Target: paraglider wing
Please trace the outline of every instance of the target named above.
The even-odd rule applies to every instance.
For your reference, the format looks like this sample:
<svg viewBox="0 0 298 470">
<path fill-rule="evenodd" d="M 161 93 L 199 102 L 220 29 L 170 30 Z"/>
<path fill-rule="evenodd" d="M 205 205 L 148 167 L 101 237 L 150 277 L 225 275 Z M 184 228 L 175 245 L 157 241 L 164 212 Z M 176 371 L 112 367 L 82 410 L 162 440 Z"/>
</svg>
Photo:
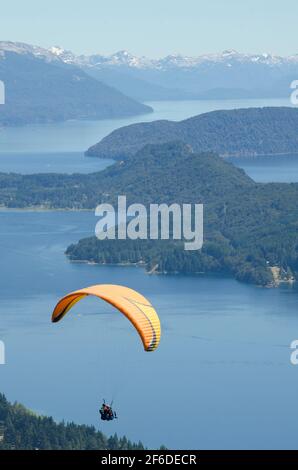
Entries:
<svg viewBox="0 0 298 470">
<path fill-rule="evenodd" d="M 80 300 L 89 295 L 96 296 L 111 304 L 127 317 L 137 330 L 143 343 L 145 351 L 154 351 L 158 346 L 160 340 L 161 330 L 159 318 L 155 310 L 148 300 L 139 293 L 127 287 L 116 285 L 101 284 L 88 287 L 71 293 L 60 299 L 53 312 L 51 321 L 56 322 L 60 321 L 71 308 Z"/>
</svg>

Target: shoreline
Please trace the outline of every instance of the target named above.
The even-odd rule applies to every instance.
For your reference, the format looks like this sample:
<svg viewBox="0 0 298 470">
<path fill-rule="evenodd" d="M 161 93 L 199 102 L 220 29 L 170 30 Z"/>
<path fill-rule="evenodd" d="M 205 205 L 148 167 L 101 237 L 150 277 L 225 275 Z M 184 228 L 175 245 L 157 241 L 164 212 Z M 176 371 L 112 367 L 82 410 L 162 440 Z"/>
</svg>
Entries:
<svg viewBox="0 0 298 470">
<path fill-rule="evenodd" d="M 155 265 L 149 270 L 146 269 L 146 263 L 142 261 L 134 263 L 133 262 L 113 263 L 101 263 L 85 259 L 86 260 L 73 260 L 65 253 L 67 258 L 70 263 L 79 264 L 86 264 L 91 266 L 120 267 L 135 267 L 144 268 L 145 274 L 152 275 L 180 275 L 185 276 L 189 275 L 194 276 L 214 276 L 222 278 L 228 277 L 236 281 L 238 280 L 231 275 L 225 274 L 222 277 L 221 273 L 201 272 L 186 273 L 178 271 L 173 272 L 163 271 L 158 271 L 158 264 Z M 270 269 L 273 275 L 273 280 L 269 283 L 265 285 L 252 284 L 245 282 L 237 281 L 245 285 L 249 284 L 259 288 L 263 288 L 270 289 L 277 288 L 284 284 L 293 285 L 298 281 L 294 278 L 286 279 L 278 278 L 275 273 L 275 267 L 271 267 Z"/>
<path fill-rule="evenodd" d="M 0 206 L 0 212 L 94 212 L 94 209 L 80 209 L 72 208 L 74 209 L 68 208 L 51 208 L 44 206 L 30 206 L 22 208 L 17 208 L 19 207 L 12 208 L 4 206 Z"/>
<path fill-rule="evenodd" d="M 219 156 L 224 159 L 243 158 L 252 159 L 262 157 L 276 157 L 297 156 L 298 159 L 298 151 L 292 151 L 290 152 L 282 152 L 272 153 L 268 152 L 264 153 L 230 154 L 224 154 L 218 153 Z M 92 158 L 96 158 L 104 160 L 113 160 L 114 162 L 118 162 L 122 160 L 129 160 L 132 156 L 126 156 L 118 157 L 114 155 L 113 156 L 105 154 L 101 154 L 97 155 L 96 153 L 90 152 L 89 154 L 89 148 L 84 152 L 84 156 Z M 98 144 L 93 144 L 96 145 Z"/>
<path fill-rule="evenodd" d="M 298 152 L 287 152 L 285 153 L 268 153 L 252 154 L 234 155 L 226 154 L 228 155 L 222 154 L 220 154 L 221 157 L 225 159 L 242 158 L 252 159 L 262 157 L 278 157 L 297 156 L 298 159 Z"/>
</svg>

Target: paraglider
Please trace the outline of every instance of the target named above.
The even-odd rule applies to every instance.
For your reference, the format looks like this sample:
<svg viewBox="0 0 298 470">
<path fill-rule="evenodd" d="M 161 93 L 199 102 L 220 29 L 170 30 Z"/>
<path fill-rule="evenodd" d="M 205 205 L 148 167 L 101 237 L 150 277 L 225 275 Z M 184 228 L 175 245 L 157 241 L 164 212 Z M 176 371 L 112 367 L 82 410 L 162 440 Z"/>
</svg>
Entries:
<svg viewBox="0 0 298 470">
<path fill-rule="evenodd" d="M 101 284 L 95 285 L 69 293 L 59 300 L 52 314 L 52 322 L 59 322 L 76 303 L 87 296 L 95 296 L 107 302 L 113 306 L 129 320 L 137 331 L 141 339 L 145 351 L 150 352 L 154 351 L 158 346 L 160 341 L 161 331 L 160 320 L 155 310 L 149 301 L 141 294 L 130 288 L 118 285 Z M 116 412 L 112 409 L 112 405 L 105 404 L 105 399 L 99 411 L 101 420 L 106 421 L 111 421 L 117 418 Z"/>
<path fill-rule="evenodd" d="M 107 421 L 111 421 L 118 418 L 117 417 L 116 412 L 113 411 L 112 407 L 112 403 L 109 405 L 105 403 L 105 400 L 103 400 L 103 403 L 99 411 L 101 418 L 101 420 Z"/>
<path fill-rule="evenodd" d="M 155 310 L 151 304 L 144 296 L 132 289 L 119 285 L 99 284 L 72 292 L 60 299 L 55 308 L 52 315 L 52 322 L 59 322 L 76 303 L 85 297 L 90 295 L 98 297 L 104 300 L 113 306 L 126 316 L 138 332 L 144 347 L 145 351 L 150 352 L 154 351 L 158 346 L 160 341 L 161 331 L 160 320 Z"/>
</svg>

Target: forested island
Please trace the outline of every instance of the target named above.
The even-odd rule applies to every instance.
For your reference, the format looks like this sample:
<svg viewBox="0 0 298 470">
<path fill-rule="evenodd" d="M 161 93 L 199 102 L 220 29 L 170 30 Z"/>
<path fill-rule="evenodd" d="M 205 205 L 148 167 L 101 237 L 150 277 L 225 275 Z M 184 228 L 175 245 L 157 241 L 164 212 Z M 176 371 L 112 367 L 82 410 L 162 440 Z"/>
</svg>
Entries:
<svg viewBox="0 0 298 470">
<path fill-rule="evenodd" d="M 67 249 L 67 254 L 71 260 L 82 260 L 106 264 L 117 264 L 136 263 L 145 266 L 147 270 L 164 273 L 206 273 L 211 272 L 228 274 L 239 280 L 260 285 L 275 285 L 282 281 L 292 282 L 298 276 L 298 184 L 273 183 L 269 184 L 256 183 L 241 170 L 213 153 L 195 153 L 191 146 L 176 142 L 166 144 L 146 146 L 133 157 L 123 162 L 116 163 L 104 171 L 88 175 L 60 175 L 52 174 L 30 175 L 0 174 L 0 204 L 5 207 L 14 208 L 42 207 L 48 209 L 94 209 L 100 202 L 108 202 L 116 205 L 118 195 L 126 195 L 128 204 L 135 202 L 146 204 L 155 203 L 204 203 L 204 243 L 202 251 L 185 251 L 181 241 L 129 240 L 98 240 L 94 237 L 85 239 Z"/>
<path fill-rule="evenodd" d="M 77 425 L 73 423 L 56 423 L 53 418 L 44 416 L 39 416 L 18 403 L 11 404 L 2 393 L 0 395 L 0 450 L 109 450 L 139 450 L 144 449 L 142 442 L 134 443 L 125 437 L 119 438 L 116 434 L 110 437 L 105 436 L 102 432 L 98 431 L 93 426 Z"/>
<path fill-rule="evenodd" d="M 121 160 L 131 157 L 146 144 L 162 143 L 177 140 L 191 145 L 196 152 L 211 151 L 223 156 L 245 156 L 272 155 L 294 153 L 298 153 L 298 109 L 286 107 L 268 107 L 266 108 L 255 108 L 214 111 L 203 114 L 178 122 L 164 120 L 147 123 L 138 123 L 123 127 L 114 131 L 87 150 L 86 155 Z"/>
</svg>

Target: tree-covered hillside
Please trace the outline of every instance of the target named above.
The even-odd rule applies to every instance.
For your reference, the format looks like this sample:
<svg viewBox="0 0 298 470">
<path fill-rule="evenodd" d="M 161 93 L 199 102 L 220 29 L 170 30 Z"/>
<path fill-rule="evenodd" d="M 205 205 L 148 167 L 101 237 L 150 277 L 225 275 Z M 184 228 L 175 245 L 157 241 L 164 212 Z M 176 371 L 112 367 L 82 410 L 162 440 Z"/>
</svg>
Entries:
<svg viewBox="0 0 298 470">
<path fill-rule="evenodd" d="M 198 202 L 208 198 L 208 202 L 219 201 L 224 197 L 231 197 L 240 191 L 243 193 L 250 188 L 254 188 L 256 184 L 240 169 L 211 153 L 198 154 L 194 153 L 191 147 L 178 142 L 173 142 L 165 145 L 149 145 L 144 148 L 133 158 L 124 162 L 118 162 L 103 171 L 91 174 L 41 174 L 25 175 L 0 173 L 0 204 L 10 208 L 14 207 L 23 208 L 33 206 L 42 206 L 46 208 L 93 209 L 101 202 L 115 202 L 118 194 L 125 194 L 130 202 L 141 202 L 145 204 L 152 202 Z"/>
<path fill-rule="evenodd" d="M 298 153 L 298 109 L 283 107 L 267 108 L 259 108 L 239 109 L 224 111 L 215 111 L 199 115 L 179 122 L 163 121 L 155 121 L 151 123 L 141 123 L 129 125 L 116 130 L 88 149 L 87 155 L 104 158 L 125 159 L 132 156 L 146 144 L 163 143 L 178 140 L 191 145 L 196 152 L 215 152 L 223 156 L 250 156 L 276 154 Z"/>
<path fill-rule="evenodd" d="M 120 438 L 116 435 L 109 437 L 105 436 L 102 432 L 97 431 L 94 427 L 82 425 L 77 425 L 73 423 L 56 423 L 51 417 L 39 416 L 35 414 L 18 403 L 12 404 L 8 402 L 4 395 L 0 394 L 0 450 L 28 450 L 32 449 L 49 450 L 97 450 L 144 449 L 141 443 L 133 443 L 125 437 Z"/>
<path fill-rule="evenodd" d="M 101 172 L 88 175 L 14 175 L 0 174 L 0 204 L 9 207 L 28 207 L 41 206 L 47 208 L 94 209 L 101 201 L 116 205 L 118 195 L 126 195 L 128 203 L 142 203 L 146 206 L 151 203 L 204 203 L 204 245 L 201 251 L 185 251 L 181 242 L 146 240 L 108 240 L 100 241 L 95 238 L 89 238 L 69 247 L 67 253 L 72 260 L 87 260 L 103 263 L 142 263 L 149 271 L 190 273 L 205 272 L 217 272 L 229 274 L 243 281 L 264 285 L 273 284 L 272 267 L 284 281 L 298 276 L 298 205 L 298 184 L 257 184 L 242 171 L 215 154 L 209 153 L 198 154 L 189 146 L 182 143 L 173 142 L 167 144 L 146 146 L 135 156 L 123 162 L 119 162 Z"/>
<path fill-rule="evenodd" d="M 19 125 L 30 123 L 42 123 L 56 121 L 62 121 L 70 119 L 101 119 L 127 116 L 151 112 L 152 109 L 124 95 L 115 89 L 92 78 L 79 68 L 59 62 L 49 62 L 42 57 L 38 57 L 28 52 L 13 52 L 4 50 L 0 42 L 0 79 L 5 83 L 5 104 L 0 106 L 0 126 Z"/>
</svg>

